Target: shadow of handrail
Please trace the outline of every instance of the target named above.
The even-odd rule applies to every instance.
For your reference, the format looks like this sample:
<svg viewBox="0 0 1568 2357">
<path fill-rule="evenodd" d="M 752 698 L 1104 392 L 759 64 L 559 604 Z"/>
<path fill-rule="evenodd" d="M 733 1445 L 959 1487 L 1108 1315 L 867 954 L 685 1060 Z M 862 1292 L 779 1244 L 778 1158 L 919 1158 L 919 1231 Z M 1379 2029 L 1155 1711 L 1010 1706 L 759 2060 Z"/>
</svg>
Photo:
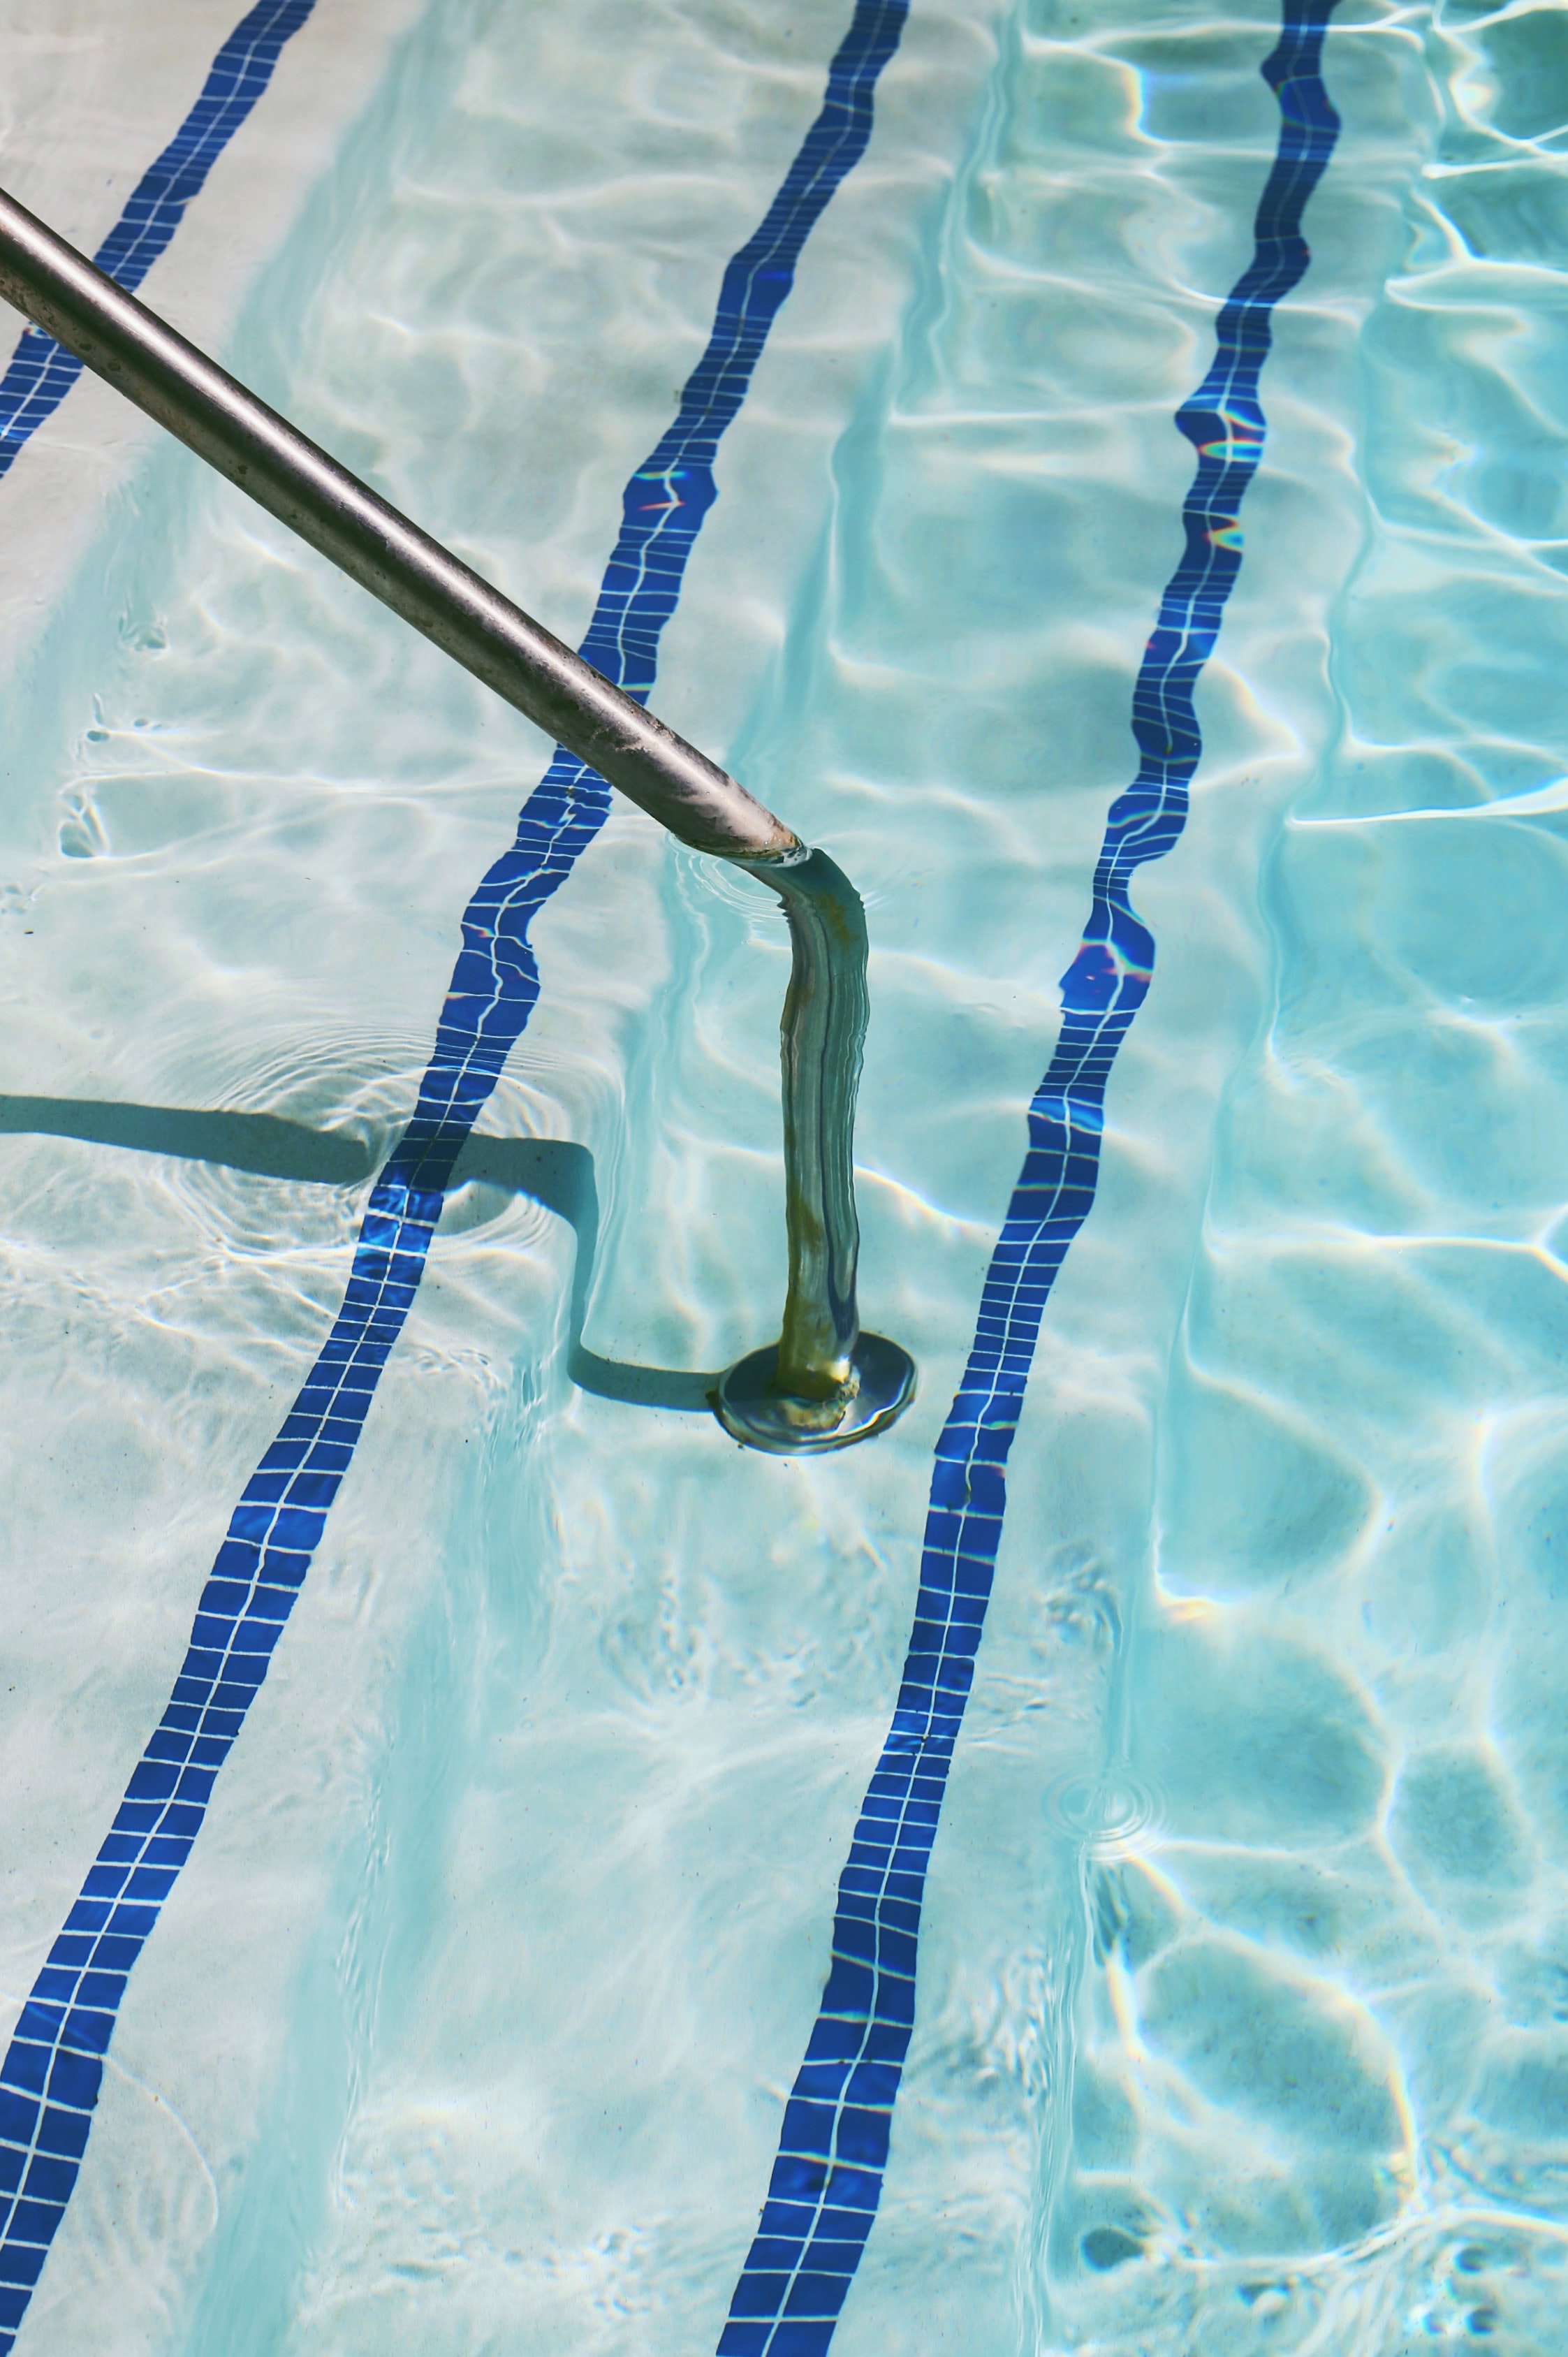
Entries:
<svg viewBox="0 0 1568 2357">
<path fill-rule="evenodd" d="M 364 1182 L 379 1165 L 373 1146 L 346 1132 L 318 1129 L 270 1114 L 192 1110 L 93 1100 L 0 1094 L 0 1135 L 43 1135 L 204 1163 L 289 1181 L 343 1186 Z M 639 1366 L 601 1357 L 585 1345 L 582 1332 L 597 1247 L 599 1214 L 593 1154 L 584 1146 L 567 1141 L 471 1135 L 459 1153 L 446 1192 L 477 1182 L 532 1200 L 570 1225 L 577 1241 L 569 1311 L 568 1373 L 581 1390 L 627 1405 L 708 1413 L 720 1374 Z"/>
</svg>

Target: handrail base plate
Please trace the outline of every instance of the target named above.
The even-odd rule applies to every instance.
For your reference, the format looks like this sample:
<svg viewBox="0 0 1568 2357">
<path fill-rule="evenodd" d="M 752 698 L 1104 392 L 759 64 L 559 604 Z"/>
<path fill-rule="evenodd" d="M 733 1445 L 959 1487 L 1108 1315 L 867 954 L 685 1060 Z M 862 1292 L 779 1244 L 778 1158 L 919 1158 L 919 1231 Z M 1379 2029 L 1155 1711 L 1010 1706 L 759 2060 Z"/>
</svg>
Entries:
<svg viewBox="0 0 1568 2357">
<path fill-rule="evenodd" d="M 916 1396 L 917 1376 L 914 1361 L 899 1345 L 883 1337 L 863 1331 L 852 1357 L 859 1385 L 837 1423 L 826 1427 L 801 1419 L 801 1406 L 777 1388 L 778 1343 L 749 1353 L 726 1372 L 711 1397 L 715 1415 L 725 1430 L 740 1444 L 768 1453 L 795 1456 L 843 1448 L 887 1429 Z"/>
</svg>

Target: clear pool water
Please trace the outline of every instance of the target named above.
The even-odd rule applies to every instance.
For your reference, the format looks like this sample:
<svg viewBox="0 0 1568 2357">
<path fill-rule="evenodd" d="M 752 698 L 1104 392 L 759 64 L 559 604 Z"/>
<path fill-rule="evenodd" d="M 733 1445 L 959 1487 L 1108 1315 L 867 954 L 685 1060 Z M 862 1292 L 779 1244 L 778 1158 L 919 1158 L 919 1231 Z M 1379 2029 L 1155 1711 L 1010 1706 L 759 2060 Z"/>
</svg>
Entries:
<svg viewBox="0 0 1568 2357">
<path fill-rule="evenodd" d="M 1191 816 L 1133 888 L 1154 981 L 1110 1078 L 1098 1191 L 1047 1306 L 1013 1449 L 994 1585 L 919 1924 L 913 2031 L 879 2200 L 837 2327 L 730 2317 L 832 1958 L 834 1892 L 898 1700 L 935 1450 L 973 1334 L 1110 812 L 1136 770 L 1133 684 L 1182 535 L 1195 453 L 1172 425 L 1212 361 L 1219 304 L 1247 268 L 1281 112 L 1259 72 L 1279 17 L 1167 5 L 918 0 L 877 88 L 866 153 L 813 230 L 715 468 L 718 490 L 661 644 L 656 706 L 824 846 L 855 878 L 870 913 L 874 1013 L 860 1125 L 865 1313 L 916 1352 L 921 1391 L 894 1433 L 844 1457 L 784 1464 L 737 1451 L 676 1379 L 719 1367 L 776 1330 L 784 1271 L 775 1029 L 787 961 L 782 920 L 741 877 L 672 847 L 624 807 L 532 927 L 541 995 L 460 1165 L 406 1322 L 264 1682 L 120 2005 L 88 2148 L 17 2345 L 27 2357 L 1401 2357 L 1438 2342 L 1526 2355 L 1568 2347 L 1567 1074 L 1560 693 L 1568 31 L 1551 7 L 1408 9 L 1345 0 L 1322 69 L 1341 133 L 1310 199 L 1311 267 L 1274 314 L 1244 557 L 1199 689 Z M 182 456 L 122 429 L 107 395 L 81 387 L 0 482 L 0 1360 L 7 1645 L 0 1684 L 4 1988 L 18 2023 L 178 1675 L 209 1566 L 343 1298 L 374 1173 L 417 1092 L 458 943 L 458 922 L 550 749 L 475 686 Z M 567 638 L 585 630 L 619 521 L 710 331 L 725 260 L 752 235 L 821 105 L 847 0 L 308 13 L 146 285 L 177 318 L 231 241 L 248 261 L 222 333 L 238 372 Z M 58 113 L 59 157 L 34 109 L 0 178 L 91 244 L 132 182 L 99 196 L 105 140 L 133 180 L 195 99 L 229 16 L 191 0 L 145 58 L 96 5 L 0 9 L 18 89 Z"/>
</svg>

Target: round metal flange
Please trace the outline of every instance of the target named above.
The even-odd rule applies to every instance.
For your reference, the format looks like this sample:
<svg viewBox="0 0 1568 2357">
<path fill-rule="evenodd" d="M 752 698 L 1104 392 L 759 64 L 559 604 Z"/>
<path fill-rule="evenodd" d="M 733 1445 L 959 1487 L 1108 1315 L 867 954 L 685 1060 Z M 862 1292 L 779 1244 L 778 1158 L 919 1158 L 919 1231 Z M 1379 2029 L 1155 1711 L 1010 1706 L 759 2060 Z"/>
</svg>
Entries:
<svg viewBox="0 0 1568 2357">
<path fill-rule="evenodd" d="M 785 1394 L 777 1387 L 777 1343 L 749 1353 L 726 1372 L 711 1397 L 719 1421 L 737 1442 L 767 1452 L 791 1455 L 822 1452 L 853 1445 L 887 1428 L 902 1413 L 915 1395 L 917 1379 L 914 1362 L 903 1348 L 881 1336 L 862 1332 L 852 1357 L 857 1385 L 843 1400 L 814 1401 Z"/>
</svg>

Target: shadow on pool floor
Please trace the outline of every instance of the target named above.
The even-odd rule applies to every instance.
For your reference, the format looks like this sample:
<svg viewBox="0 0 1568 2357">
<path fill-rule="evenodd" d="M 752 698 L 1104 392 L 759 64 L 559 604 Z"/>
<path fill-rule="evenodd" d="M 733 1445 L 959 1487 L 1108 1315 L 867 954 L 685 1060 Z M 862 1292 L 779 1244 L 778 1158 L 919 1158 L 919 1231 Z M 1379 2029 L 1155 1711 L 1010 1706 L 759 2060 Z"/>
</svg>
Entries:
<svg viewBox="0 0 1568 2357">
<path fill-rule="evenodd" d="M 271 1114 L 189 1110 L 102 1101 L 0 1094 L 0 1135 L 46 1135 L 219 1166 L 285 1180 L 342 1186 L 364 1182 L 377 1168 L 378 1153 L 370 1144 L 343 1131 L 319 1130 Z M 566 1141 L 474 1136 L 460 1150 L 447 1192 L 473 1181 L 527 1197 L 568 1222 L 577 1243 L 570 1308 L 568 1371 L 573 1382 L 590 1394 L 632 1405 L 692 1412 L 708 1410 L 719 1373 L 647 1368 L 603 1358 L 585 1346 L 582 1329 L 597 1244 L 598 1208 L 593 1156 L 585 1146 Z"/>
</svg>

